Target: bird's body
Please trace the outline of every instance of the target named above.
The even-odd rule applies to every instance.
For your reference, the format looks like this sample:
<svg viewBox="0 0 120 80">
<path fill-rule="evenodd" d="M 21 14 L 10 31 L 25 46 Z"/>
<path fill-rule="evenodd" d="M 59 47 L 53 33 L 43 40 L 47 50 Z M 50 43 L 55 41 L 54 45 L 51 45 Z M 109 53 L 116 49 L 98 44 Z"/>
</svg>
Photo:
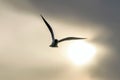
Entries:
<svg viewBox="0 0 120 80">
<path fill-rule="evenodd" d="M 53 41 L 52 42 L 50 46 L 51 47 L 58 47 L 58 40 L 56 39 Z"/>
<path fill-rule="evenodd" d="M 52 39 L 52 43 L 51 43 L 50 47 L 58 47 L 58 43 L 65 41 L 72 40 L 85 39 L 87 38 L 83 38 L 73 37 L 68 37 L 58 40 L 59 39 L 55 39 L 54 34 L 54 33 L 51 27 L 48 23 L 44 18 L 42 15 L 41 16 L 43 20 L 47 26 L 51 34 Z"/>
</svg>

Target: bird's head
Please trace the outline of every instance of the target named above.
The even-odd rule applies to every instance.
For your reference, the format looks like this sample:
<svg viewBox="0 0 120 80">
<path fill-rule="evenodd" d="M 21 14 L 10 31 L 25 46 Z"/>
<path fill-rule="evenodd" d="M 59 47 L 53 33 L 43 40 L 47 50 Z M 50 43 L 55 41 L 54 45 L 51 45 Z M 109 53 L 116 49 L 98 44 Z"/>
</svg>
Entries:
<svg viewBox="0 0 120 80">
<path fill-rule="evenodd" d="M 54 43 L 58 43 L 58 40 L 57 39 L 53 40 L 56 42 Z"/>
</svg>

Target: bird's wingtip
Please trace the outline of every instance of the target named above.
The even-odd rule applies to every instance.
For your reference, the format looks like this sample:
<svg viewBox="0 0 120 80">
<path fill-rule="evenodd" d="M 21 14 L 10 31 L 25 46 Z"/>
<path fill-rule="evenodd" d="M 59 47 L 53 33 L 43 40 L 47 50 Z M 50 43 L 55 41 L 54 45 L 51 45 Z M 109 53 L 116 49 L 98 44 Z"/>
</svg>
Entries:
<svg viewBox="0 0 120 80">
<path fill-rule="evenodd" d="M 86 38 L 81 38 L 84 39 L 88 39 Z"/>
<path fill-rule="evenodd" d="M 42 16 L 42 14 L 39 15 Z"/>
<path fill-rule="evenodd" d="M 42 17 L 43 17 L 41 13 L 40 15 Z"/>
</svg>

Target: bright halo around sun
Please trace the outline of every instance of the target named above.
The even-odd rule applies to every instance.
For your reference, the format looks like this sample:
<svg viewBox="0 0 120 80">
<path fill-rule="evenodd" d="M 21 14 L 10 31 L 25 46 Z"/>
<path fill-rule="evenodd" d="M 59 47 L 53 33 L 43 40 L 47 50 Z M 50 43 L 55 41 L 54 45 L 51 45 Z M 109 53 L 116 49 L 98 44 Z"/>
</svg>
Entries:
<svg viewBox="0 0 120 80">
<path fill-rule="evenodd" d="M 90 63 L 90 62 L 94 57 L 96 52 L 96 48 L 91 44 L 87 42 L 83 41 L 75 41 L 73 42 L 68 46 L 67 53 L 68 58 L 75 64 L 78 65 L 82 65 Z"/>
</svg>

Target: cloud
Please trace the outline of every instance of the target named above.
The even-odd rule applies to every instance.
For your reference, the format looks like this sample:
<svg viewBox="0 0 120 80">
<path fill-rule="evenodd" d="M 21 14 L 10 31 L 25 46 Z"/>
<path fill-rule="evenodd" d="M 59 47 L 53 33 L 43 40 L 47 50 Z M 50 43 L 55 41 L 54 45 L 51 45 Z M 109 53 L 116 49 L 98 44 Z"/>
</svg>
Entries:
<svg viewBox="0 0 120 80">
<path fill-rule="evenodd" d="M 120 57 L 119 52 L 120 52 L 119 48 L 120 46 L 119 41 L 120 39 L 119 34 L 120 34 L 119 30 L 120 22 L 119 24 L 120 18 L 120 4 L 119 6 L 120 1 L 116 0 L 72 0 L 66 1 L 68 0 L 25 0 L 27 1 L 21 0 L 5 0 L 7 1 L 2 1 L 6 6 L 10 6 L 10 8 L 6 10 L 8 10 L 10 9 L 12 13 L 11 14 L 16 13 L 14 14 L 15 16 L 21 19 L 20 21 L 16 23 L 20 25 L 23 24 L 23 20 L 27 26 L 26 21 L 28 20 L 32 18 L 27 17 L 28 19 L 22 20 L 22 19 L 22 18 L 25 19 L 21 16 L 25 16 L 30 14 L 35 16 L 40 14 L 41 13 L 46 15 L 51 16 L 55 19 L 60 19 L 61 22 L 62 20 L 72 24 L 74 23 L 81 24 L 85 24 L 87 23 L 91 25 L 86 27 L 84 27 L 89 29 L 89 30 L 94 32 L 94 29 L 98 28 L 97 29 L 100 33 L 99 35 L 95 37 L 92 41 L 100 44 L 101 46 L 102 44 L 102 48 L 106 48 L 107 47 L 111 49 L 110 51 L 102 53 L 102 51 L 98 53 L 101 54 L 107 54 L 107 57 L 98 60 L 97 66 L 90 68 L 89 75 L 96 79 L 106 80 L 119 80 L 120 78 L 119 76 L 120 72 L 119 68 L 120 66 L 119 61 Z M 6 39 L 4 38 L 6 41 L 10 45 L 12 45 L 13 44 L 12 39 L 13 40 L 17 41 L 14 39 L 16 35 L 14 34 L 17 34 L 22 37 L 16 37 L 19 39 L 16 46 L 14 43 L 12 50 L 10 49 L 8 50 L 12 52 L 10 53 L 14 52 L 14 48 L 17 46 L 20 46 L 15 49 L 22 48 L 20 49 L 23 53 L 28 52 L 28 53 L 32 52 L 32 50 L 28 51 L 30 50 L 24 52 L 24 46 L 27 46 L 28 49 L 32 49 L 34 48 L 33 53 L 35 50 L 40 51 L 35 47 L 38 43 L 33 41 L 38 40 L 42 40 L 40 39 L 32 39 L 33 38 L 36 33 L 34 33 L 34 35 L 28 36 L 24 30 L 25 30 L 29 29 L 30 30 L 29 34 L 33 33 L 38 28 L 34 29 L 31 26 L 31 30 L 27 27 L 17 28 L 18 32 L 15 33 L 9 32 L 11 28 L 9 28 L 8 26 L 7 29 L 5 28 L 2 29 L 9 30 L 5 32 L 2 33 L 6 33 Z M 53 72 L 55 71 L 53 70 L 49 72 L 50 68 L 49 69 L 45 68 L 45 75 L 48 73 L 52 73 L 53 75 L 57 74 L 57 72 Z M 12 15 L 9 20 L 2 20 L 7 22 L 11 19 L 13 20 L 12 25 L 10 26 L 15 26 L 17 25 L 13 25 L 15 20 L 14 21 L 13 19 L 17 19 L 15 17 L 12 19 Z M 25 44 L 21 45 L 21 40 L 26 42 L 30 39 L 31 39 L 28 43 L 23 43 Z M 61 71 L 60 72 L 58 71 L 58 75 L 61 75 L 62 71 L 60 68 Z M 96 24 L 96 28 L 94 27 L 90 24 Z M 24 73 L 28 74 L 28 73 L 31 69 L 29 70 Z M 7 37 L 12 35 L 14 37 L 10 38 L 9 37 Z M 16 14 L 21 13 L 20 17 L 18 17 L 20 15 L 17 15 Z M 6 40 L 9 39 L 11 40 L 10 42 Z M 29 47 L 26 45 L 33 46 L 33 47 Z M 18 52 L 16 49 L 16 52 L 20 53 L 18 49 Z M 29 44 L 31 41 L 33 44 Z M 37 21 L 36 18 L 33 19 Z M 19 32 L 19 29 L 22 29 L 22 31 L 20 30 Z M 14 27 L 12 28 L 12 29 L 16 28 Z M 35 59 L 34 57 L 31 61 L 34 59 Z M 34 46 L 32 45 L 35 44 L 36 44 Z M 101 25 L 99 26 L 97 26 L 97 25 Z M 29 72 L 32 73 L 32 72 L 33 71 Z M 24 14 L 25 12 L 25 15 L 22 14 Z M 6 45 L 5 48 L 6 50 Z M 29 60 L 32 58 L 28 59 Z M 13 13 L 12 11 L 13 9 Z M 11 42 L 12 42 L 11 44 L 10 43 Z"/>
</svg>

